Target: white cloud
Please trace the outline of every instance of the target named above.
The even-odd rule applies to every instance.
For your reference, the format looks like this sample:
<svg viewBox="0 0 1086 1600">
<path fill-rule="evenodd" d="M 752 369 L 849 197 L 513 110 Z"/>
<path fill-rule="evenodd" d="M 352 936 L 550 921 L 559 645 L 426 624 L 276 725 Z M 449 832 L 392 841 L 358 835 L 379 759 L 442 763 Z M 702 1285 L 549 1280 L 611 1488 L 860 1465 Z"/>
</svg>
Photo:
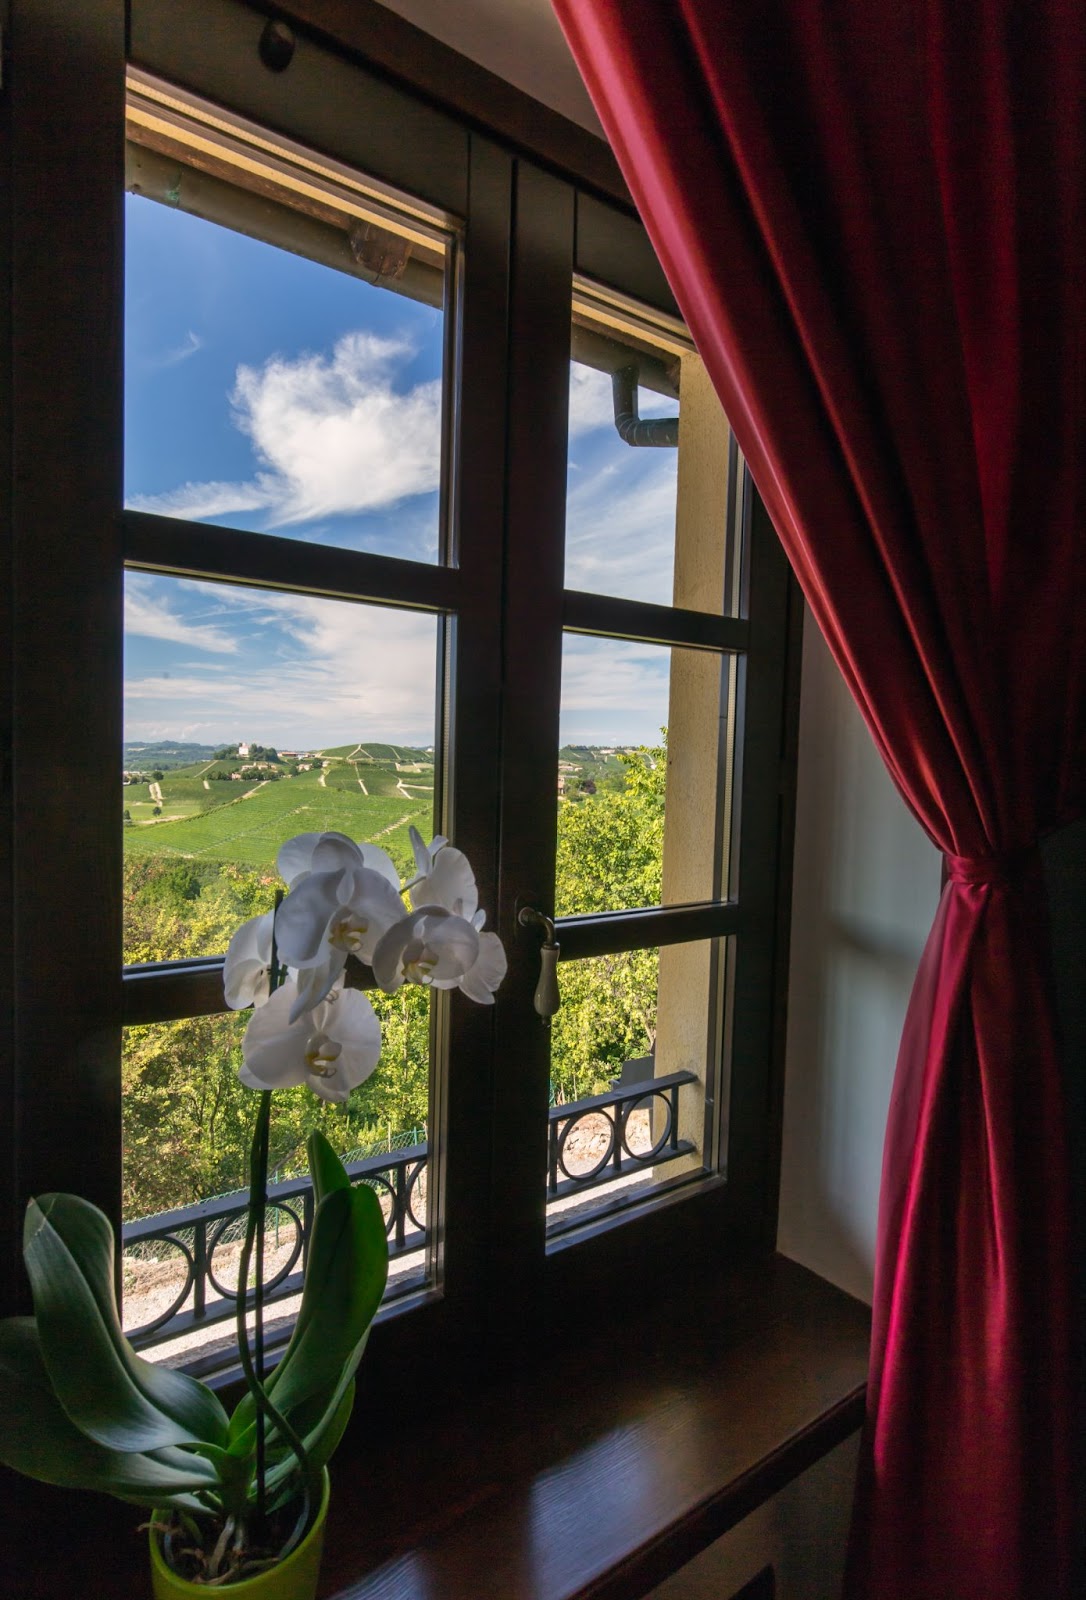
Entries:
<svg viewBox="0 0 1086 1600">
<path fill-rule="evenodd" d="M 355 738 L 424 745 L 433 743 L 436 676 L 436 627 L 433 617 L 385 608 L 347 604 L 305 596 L 187 582 L 186 587 L 234 615 L 244 657 L 223 668 L 173 670 L 170 676 L 133 673 L 126 684 L 126 738 L 151 737 L 149 729 L 198 723 L 210 741 L 243 736 L 286 746 L 336 744 Z"/>
<path fill-rule="evenodd" d="M 186 360 L 203 348 L 204 340 L 192 330 L 189 330 L 182 344 L 167 352 L 160 359 L 158 364 L 162 367 L 168 367 L 176 365 Z"/>
<path fill-rule="evenodd" d="M 566 585 L 573 588 L 664 604 L 673 603 L 677 450 L 631 450 L 629 461 L 613 462 L 590 477 L 577 481 L 567 499 Z"/>
<path fill-rule="evenodd" d="M 236 639 L 222 629 L 210 624 L 198 623 L 177 614 L 164 599 L 156 597 L 152 592 L 153 581 L 130 573 L 126 578 L 124 627 L 127 634 L 163 640 L 218 654 L 233 654 L 237 649 Z"/>
<path fill-rule="evenodd" d="M 337 514 L 371 511 L 440 487 L 441 381 L 430 380 L 402 393 L 392 388 L 395 367 L 414 353 L 407 342 L 356 331 L 338 340 L 331 355 L 311 354 L 292 359 L 274 355 L 259 367 L 239 366 L 230 398 L 235 426 L 249 438 L 262 468 L 251 481 L 188 483 L 166 493 L 136 497 L 129 503 L 136 509 L 199 519 L 262 508 L 269 513 L 269 527 L 283 526 Z"/>
<path fill-rule="evenodd" d="M 657 743 L 660 728 L 668 723 L 668 712 L 671 650 L 631 641 L 617 641 L 570 635 L 564 641 L 560 725 L 562 742 L 584 742 Z"/>
</svg>

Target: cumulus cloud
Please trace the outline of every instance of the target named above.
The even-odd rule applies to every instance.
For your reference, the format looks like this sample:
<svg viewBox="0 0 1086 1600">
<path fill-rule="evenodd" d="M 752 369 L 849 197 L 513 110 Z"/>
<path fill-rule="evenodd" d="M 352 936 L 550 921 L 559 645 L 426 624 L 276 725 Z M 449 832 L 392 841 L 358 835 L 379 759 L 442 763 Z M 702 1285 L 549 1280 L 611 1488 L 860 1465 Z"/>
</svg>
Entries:
<svg viewBox="0 0 1086 1600">
<path fill-rule="evenodd" d="M 261 470 L 245 482 L 188 483 L 165 493 L 135 497 L 132 508 L 194 519 L 254 510 L 266 510 L 270 527 L 288 526 L 326 516 L 372 511 L 439 488 L 441 384 L 433 379 L 401 393 L 392 386 L 396 368 L 414 354 L 409 343 L 356 330 L 339 339 L 330 355 L 274 356 L 259 366 L 239 365 L 230 398 L 234 423 L 249 439 Z"/>
<path fill-rule="evenodd" d="M 563 651 L 560 736 L 562 742 L 656 743 L 660 727 L 667 725 L 671 649 L 629 641 L 618 641 L 571 635 L 566 638 Z"/>
</svg>

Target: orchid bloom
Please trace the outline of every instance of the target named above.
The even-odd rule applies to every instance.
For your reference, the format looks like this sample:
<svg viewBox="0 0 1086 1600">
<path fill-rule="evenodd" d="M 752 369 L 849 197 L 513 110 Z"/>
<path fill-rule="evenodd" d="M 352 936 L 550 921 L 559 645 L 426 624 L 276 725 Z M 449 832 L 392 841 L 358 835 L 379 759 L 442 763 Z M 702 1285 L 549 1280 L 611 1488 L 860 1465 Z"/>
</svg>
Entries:
<svg viewBox="0 0 1086 1600">
<path fill-rule="evenodd" d="M 416 867 L 416 875 L 407 886 L 414 909 L 437 905 L 479 927 L 482 922 L 475 922 L 478 905 L 478 892 L 473 871 L 464 853 L 452 846 L 441 836 L 436 836 L 428 848 L 413 825 L 409 831 Z"/>
<path fill-rule="evenodd" d="M 369 1000 L 359 991 L 335 987 L 309 1011 L 295 1017 L 297 986 L 291 979 L 252 1014 L 242 1045 L 243 1063 L 238 1074 L 245 1086 L 259 1090 L 272 1090 L 306 1083 L 323 1100 L 341 1102 L 373 1072 L 382 1049 L 380 1026 Z"/>
<path fill-rule="evenodd" d="M 226 955 L 224 969 L 224 989 L 226 1004 L 232 1009 L 243 1009 L 251 1005 L 262 1006 L 270 995 L 270 972 L 273 936 L 273 913 L 270 911 L 245 922 L 234 933 Z"/>
<path fill-rule="evenodd" d="M 291 1022 L 323 1000 L 344 970 L 349 953 L 369 963 L 381 936 L 403 916 L 403 902 L 384 870 L 364 865 L 363 853 L 352 841 L 339 834 L 324 834 L 304 857 L 311 863 L 294 877 L 290 892 L 277 913 L 276 930 L 281 959 L 298 973 Z M 280 867 L 293 865 L 286 846 L 280 853 Z"/>
<path fill-rule="evenodd" d="M 480 1004 L 493 1004 L 493 994 L 505 976 L 507 965 L 504 949 L 497 935 L 482 932 L 486 915 L 478 906 L 478 892 L 473 872 L 465 854 L 437 835 L 428 848 L 414 827 L 409 829 L 416 867 L 416 876 L 408 886 L 413 906 L 417 911 L 435 907 L 444 908 L 456 918 L 468 921 L 479 936 L 477 958 L 455 979 L 431 979 L 435 987 L 458 987 L 470 998 Z"/>
<path fill-rule="evenodd" d="M 344 834 L 331 831 L 323 833 L 310 832 L 294 836 L 281 847 L 277 857 L 277 872 L 291 888 L 297 879 L 313 870 L 325 870 L 337 865 L 362 865 L 386 878 L 398 895 L 400 891 L 400 881 L 396 867 L 387 853 L 377 845 L 362 841 L 356 843 Z"/>
<path fill-rule="evenodd" d="M 479 935 L 470 922 L 437 904 L 414 909 L 388 929 L 377 944 L 372 961 L 374 975 L 380 987 L 391 994 L 406 981 L 439 988 L 455 988 L 462 978 L 476 963 L 479 953 Z"/>
</svg>

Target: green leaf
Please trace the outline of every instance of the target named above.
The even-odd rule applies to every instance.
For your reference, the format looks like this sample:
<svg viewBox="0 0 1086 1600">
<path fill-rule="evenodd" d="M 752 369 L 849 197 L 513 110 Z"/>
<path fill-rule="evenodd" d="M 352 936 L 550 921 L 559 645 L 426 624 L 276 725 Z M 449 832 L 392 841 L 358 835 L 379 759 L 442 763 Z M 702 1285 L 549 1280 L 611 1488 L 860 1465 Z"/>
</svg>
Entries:
<svg viewBox="0 0 1086 1600">
<path fill-rule="evenodd" d="M 296 1326 L 284 1357 L 268 1380 L 267 1389 L 278 1410 L 293 1424 L 293 1413 L 312 1400 L 319 1416 L 354 1372 L 362 1355 L 370 1324 L 380 1304 L 388 1275 L 388 1247 L 380 1204 L 374 1191 L 365 1185 L 345 1189 L 335 1187 L 318 1205 L 314 1220 L 301 1308 Z M 245 1395 L 230 1422 L 231 1440 L 237 1442 L 254 1420 L 252 1396 Z"/>
<path fill-rule="evenodd" d="M 60 1404 L 81 1431 L 104 1446 L 125 1451 L 141 1451 L 181 1444 L 226 1444 L 228 1424 L 225 1412 L 209 1389 L 181 1372 L 153 1365 L 135 1355 L 122 1332 L 114 1294 L 114 1239 L 109 1222 L 98 1209 L 74 1195 L 50 1194 L 29 1202 L 24 1233 L 24 1255 L 32 1287 L 36 1318 L 44 1361 Z"/>
<path fill-rule="evenodd" d="M 316 1474 L 327 1464 L 339 1443 L 351 1415 L 355 1397 L 355 1385 L 352 1377 L 344 1387 L 335 1404 L 312 1431 L 303 1438 L 312 1470 Z M 270 1511 L 284 1503 L 297 1492 L 298 1466 L 296 1459 L 290 1451 L 267 1475 L 266 1486 Z"/>
<path fill-rule="evenodd" d="M 199 1457 L 177 1449 L 166 1449 L 152 1453 L 112 1451 L 79 1432 L 57 1400 L 44 1361 L 37 1329 L 33 1318 L 13 1318 L 0 1321 L 0 1461 L 28 1476 L 56 1486 L 103 1491 L 148 1507 L 188 1505 L 190 1509 L 206 1509 L 191 1494 L 215 1492 L 219 1478 L 214 1468 Z"/>
<path fill-rule="evenodd" d="M 325 1195 L 337 1189 L 350 1189 L 351 1181 L 340 1159 L 325 1136 L 317 1128 L 308 1135 L 307 1154 L 315 1195 L 315 1201 L 318 1205 Z"/>
</svg>

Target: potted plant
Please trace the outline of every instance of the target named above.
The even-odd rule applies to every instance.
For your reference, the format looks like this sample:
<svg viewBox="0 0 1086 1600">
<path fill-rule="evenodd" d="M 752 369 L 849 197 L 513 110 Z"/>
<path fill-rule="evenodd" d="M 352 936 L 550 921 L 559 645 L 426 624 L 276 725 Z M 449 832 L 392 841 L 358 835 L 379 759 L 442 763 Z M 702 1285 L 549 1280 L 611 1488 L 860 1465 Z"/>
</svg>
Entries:
<svg viewBox="0 0 1086 1600">
<path fill-rule="evenodd" d="M 364 992 L 346 985 L 349 956 L 368 964 L 386 993 L 408 982 L 461 990 L 479 1003 L 490 1003 L 506 969 L 501 942 L 484 928 L 473 874 L 464 854 L 437 837 L 428 848 L 412 828 L 416 873 L 403 890 L 391 859 L 378 847 L 333 833 L 300 835 L 283 846 L 276 865 L 291 891 L 271 911 L 242 925 L 231 940 L 223 975 L 228 1006 L 254 1009 L 243 1040 L 241 1080 L 259 1093 L 252 1143 L 247 1223 L 237 1290 L 238 1347 L 247 1388 L 230 1415 L 208 1385 L 137 1356 L 123 1335 L 115 1298 L 114 1232 L 104 1214 L 78 1196 L 51 1193 L 29 1201 L 23 1234 L 35 1314 L 0 1321 L 0 1461 L 50 1484 L 104 1491 L 151 1511 L 151 1562 L 155 1600 L 169 1600 L 219 1587 L 252 1600 L 310 1600 L 315 1593 L 329 1493 L 327 1465 L 351 1414 L 355 1375 L 388 1275 L 385 1221 L 374 1189 L 352 1182 L 326 1139 L 317 1131 L 307 1141 L 315 1204 L 300 1311 L 289 1345 L 273 1371 L 265 1373 L 263 1263 L 271 1097 L 274 1089 L 304 1082 L 325 1100 L 342 1101 L 375 1069 L 381 1046 L 380 1027 Z"/>
</svg>

